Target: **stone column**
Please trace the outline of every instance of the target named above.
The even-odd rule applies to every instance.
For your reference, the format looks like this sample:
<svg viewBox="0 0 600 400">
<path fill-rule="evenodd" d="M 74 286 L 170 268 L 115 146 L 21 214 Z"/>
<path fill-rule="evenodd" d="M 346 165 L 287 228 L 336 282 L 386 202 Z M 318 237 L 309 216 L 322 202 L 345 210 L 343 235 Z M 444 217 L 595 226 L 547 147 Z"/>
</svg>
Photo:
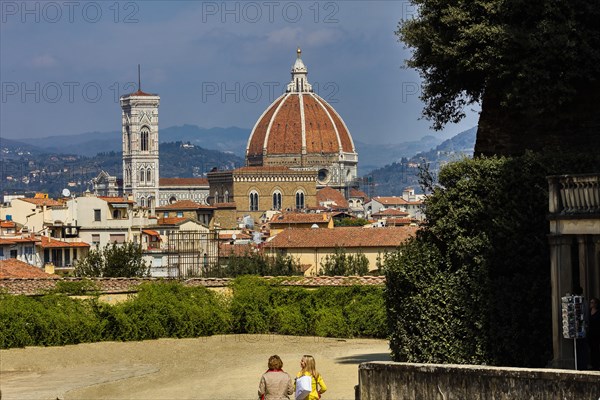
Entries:
<svg viewBox="0 0 600 400">
<path fill-rule="evenodd" d="M 589 279 L 587 287 L 587 293 L 589 293 L 588 297 L 595 297 L 600 298 L 600 235 L 592 235 L 592 245 L 590 246 L 591 252 L 590 256 L 589 275 Z"/>
<path fill-rule="evenodd" d="M 588 252 L 592 247 L 587 245 L 590 243 L 587 235 L 577 235 L 577 239 L 579 259 L 579 265 L 577 266 L 579 270 L 579 282 L 575 282 L 584 290 L 583 294 L 586 298 L 590 298 L 590 294 L 588 286 L 590 281 L 589 282 L 589 277 L 590 255 Z"/>
<path fill-rule="evenodd" d="M 552 367 L 557 368 L 570 368 L 574 365 L 573 352 L 573 344 L 571 340 L 564 339 L 562 333 L 562 316 L 561 297 L 572 291 L 571 245 L 573 241 L 573 236 L 565 235 L 553 235 L 549 235 L 552 291 L 551 299 L 552 303 L 552 322 L 553 354 Z"/>
</svg>

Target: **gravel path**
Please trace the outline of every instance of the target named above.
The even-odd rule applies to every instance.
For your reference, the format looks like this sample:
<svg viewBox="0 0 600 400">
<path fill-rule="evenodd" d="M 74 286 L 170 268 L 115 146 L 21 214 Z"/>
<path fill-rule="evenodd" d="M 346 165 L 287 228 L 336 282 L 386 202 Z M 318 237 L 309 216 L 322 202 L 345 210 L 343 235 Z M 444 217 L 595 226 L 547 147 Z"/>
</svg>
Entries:
<svg viewBox="0 0 600 400">
<path fill-rule="evenodd" d="M 0 387 L 2 400 L 74 400 L 133 400 L 184 399 L 207 400 L 256 400 L 259 377 L 266 369 L 269 355 L 277 354 L 284 360 L 284 369 L 293 376 L 299 369 L 299 360 L 304 353 L 313 355 L 329 389 L 322 400 L 353 400 L 359 364 L 366 361 L 389 360 L 388 341 L 369 339 L 340 339 L 270 335 L 225 335 L 191 339 L 166 339 L 138 342 L 104 342 L 61 347 L 35 347 L 0 351 Z"/>
</svg>

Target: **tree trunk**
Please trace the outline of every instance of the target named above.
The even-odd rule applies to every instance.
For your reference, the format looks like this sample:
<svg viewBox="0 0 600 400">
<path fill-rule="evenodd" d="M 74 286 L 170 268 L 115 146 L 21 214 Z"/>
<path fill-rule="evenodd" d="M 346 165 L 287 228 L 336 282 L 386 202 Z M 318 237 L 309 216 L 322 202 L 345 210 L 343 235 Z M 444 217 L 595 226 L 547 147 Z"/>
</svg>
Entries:
<svg viewBox="0 0 600 400">
<path fill-rule="evenodd" d="M 574 100 L 561 106 L 558 112 L 550 113 L 538 113 L 534 111 L 504 107 L 500 105 L 498 90 L 487 90 L 482 101 L 482 110 L 480 116 L 475 147 L 475 156 L 505 155 L 510 156 L 523 154 L 527 150 L 539 152 L 547 150 L 573 151 L 585 153 L 600 152 L 600 83 L 582 85 Z"/>
</svg>

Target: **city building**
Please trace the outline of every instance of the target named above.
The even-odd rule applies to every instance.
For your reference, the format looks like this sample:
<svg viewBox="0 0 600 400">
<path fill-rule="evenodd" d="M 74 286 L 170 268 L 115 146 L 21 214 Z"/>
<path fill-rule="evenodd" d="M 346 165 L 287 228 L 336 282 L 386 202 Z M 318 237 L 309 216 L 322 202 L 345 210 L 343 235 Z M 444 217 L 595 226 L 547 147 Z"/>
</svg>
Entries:
<svg viewBox="0 0 600 400">
<path fill-rule="evenodd" d="M 271 240 L 265 243 L 264 249 L 266 253 L 274 256 L 278 254 L 289 256 L 299 261 L 300 265 L 306 266 L 305 275 L 318 275 L 324 261 L 335 254 L 336 249 L 341 249 L 350 254 L 364 254 L 369 262 L 369 271 L 377 270 L 378 266 L 378 259 L 387 252 L 391 252 L 415 234 L 417 228 L 408 226 L 384 228 L 344 227 L 330 229 L 316 228 L 287 228 L 278 234 Z"/>
<path fill-rule="evenodd" d="M 387 209 L 395 209 L 407 212 L 410 218 L 418 220 L 424 220 L 425 216 L 423 205 L 424 195 L 415 195 L 414 189 L 410 188 L 406 188 L 403 192 L 402 196 L 374 196 L 371 200 L 364 204 L 364 211 L 366 216 L 370 217 L 375 214 Z"/>
<path fill-rule="evenodd" d="M 208 174 L 210 193 L 208 200 L 209 204 L 222 209 L 218 211 L 221 228 L 226 229 L 237 227 L 243 218 L 248 216 L 254 221 L 262 220 L 267 211 L 302 210 L 316 205 L 316 171 L 302 169 L 298 170 L 286 167 L 260 167 L 244 167 L 229 171 L 215 171 Z M 234 208 L 229 208 L 230 216 L 225 216 L 225 211 L 218 204 L 233 204 Z"/>
<path fill-rule="evenodd" d="M 593 297 L 600 298 L 600 174 L 584 174 L 580 175 L 548 176 L 549 192 L 549 216 L 550 232 L 548 236 L 550 247 L 550 259 L 552 294 L 553 361 L 552 365 L 557 368 L 570 368 L 574 363 L 574 344 L 572 339 L 564 339 L 563 334 L 563 324 L 562 297 L 574 293 L 575 288 L 580 287 L 586 299 Z"/>
<path fill-rule="evenodd" d="M 121 97 L 120 101 L 122 112 L 122 138 L 123 178 L 119 179 L 102 170 L 92 181 L 95 195 L 112 197 L 124 195 L 130 196 L 137 205 L 153 210 L 158 206 L 162 206 L 184 200 L 188 200 L 204 204 L 208 195 L 208 181 L 204 178 L 160 178 L 158 109 L 160 102 L 160 96 L 144 92 L 139 89 L 135 92 Z"/>
</svg>

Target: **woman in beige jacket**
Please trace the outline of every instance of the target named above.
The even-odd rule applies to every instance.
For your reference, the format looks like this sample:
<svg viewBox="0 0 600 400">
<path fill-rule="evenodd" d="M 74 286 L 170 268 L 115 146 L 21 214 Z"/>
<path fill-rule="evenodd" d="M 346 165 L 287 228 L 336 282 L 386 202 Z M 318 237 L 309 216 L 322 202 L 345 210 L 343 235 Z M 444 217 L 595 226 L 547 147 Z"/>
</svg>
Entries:
<svg viewBox="0 0 600 400">
<path fill-rule="evenodd" d="M 259 384 L 258 395 L 261 400 L 275 400 L 290 399 L 290 395 L 294 394 L 294 387 L 290 375 L 282 370 L 283 363 L 280 357 L 275 354 L 268 359 L 268 369 L 262 376 Z"/>
</svg>

